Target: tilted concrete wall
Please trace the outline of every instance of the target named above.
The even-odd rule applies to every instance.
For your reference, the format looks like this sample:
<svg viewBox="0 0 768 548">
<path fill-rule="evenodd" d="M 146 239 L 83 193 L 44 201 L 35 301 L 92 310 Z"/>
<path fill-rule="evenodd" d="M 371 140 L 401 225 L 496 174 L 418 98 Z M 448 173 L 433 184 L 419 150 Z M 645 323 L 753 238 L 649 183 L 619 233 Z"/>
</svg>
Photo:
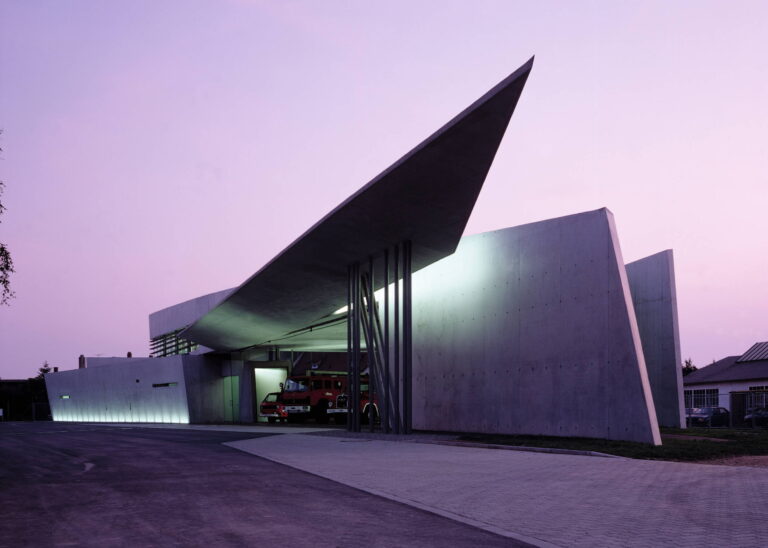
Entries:
<svg viewBox="0 0 768 548">
<path fill-rule="evenodd" d="M 144 422 L 189 423 L 189 418 L 182 355 L 163 358 L 112 358 L 108 364 L 104 359 L 99 367 L 73 370 L 47 374 L 45 380 L 54 421 L 117 422 Z M 152 384 L 178 383 L 174 386 L 156 387 Z"/>
<path fill-rule="evenodd" d="M 644 353 L 651 388 L 659 425 L 685 428 L 682 374 L 673 254 L 670 249 L 625 265 Z"/>
<path fill-rule="evenodd" d="M 628 284 L 611 212 L 604 209 L 463 238 L 455 254 L 414 275 L 414 350 L 413 415 L 414 428 L 455 431 L 596 437 L 660 444 L 660 437 Z"/>
</svg>

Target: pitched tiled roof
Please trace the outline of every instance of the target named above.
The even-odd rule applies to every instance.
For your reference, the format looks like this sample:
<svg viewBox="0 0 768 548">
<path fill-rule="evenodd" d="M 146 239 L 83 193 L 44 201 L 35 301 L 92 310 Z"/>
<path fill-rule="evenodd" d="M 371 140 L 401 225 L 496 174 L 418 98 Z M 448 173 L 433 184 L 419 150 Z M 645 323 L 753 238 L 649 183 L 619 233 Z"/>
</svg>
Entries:
<svg viewBox="0 0 768 548">
<path fill-rule="evenodd" d="M 687 375 L 683 377 L 683 381 L 684 385 L 713 383 L 757 379 L 768 379 L 768 359 L 748 361 L 749 362 L 740 361 L 743 356 L 729 356 Z"/>
<path fill-rule="evenodd" d="M 764 360 L 768 360 L 768 342 L 760 342 L 755 344 L 737 360 L 740 362 L 746 362 Z"/>
</svg>

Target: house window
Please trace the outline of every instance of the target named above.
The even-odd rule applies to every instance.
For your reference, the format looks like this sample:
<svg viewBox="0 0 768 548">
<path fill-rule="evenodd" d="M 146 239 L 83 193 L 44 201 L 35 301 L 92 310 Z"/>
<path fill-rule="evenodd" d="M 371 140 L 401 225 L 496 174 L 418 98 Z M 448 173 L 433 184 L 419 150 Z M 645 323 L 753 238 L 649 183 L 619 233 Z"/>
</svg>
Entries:
<svg viewBox="0 0 768 548">
<path fill-rule="evenodd" d="M 716 387 L 715 389 L 706 389 L 684 390 L 685 407 L 688 408 L 715 407 L 719 407 L 719 391 Z"/>
<path fill-rule="evenodd" d="M 178 383 L 176 382 L 169 382 L 167 383 L 157 383 L 152 385 L 154 389 L 155 388 L 173 387 L 178 385 Z"/>
<path fill-rule="evenodd" d="M 768 406 L 768 386 L 750 386 L 749 389 L 750 393 L 748 396 L 748 400 L 747 404 L 748 408 L 752 409 L 758 407 L 764 407 Z"/>
</svg>

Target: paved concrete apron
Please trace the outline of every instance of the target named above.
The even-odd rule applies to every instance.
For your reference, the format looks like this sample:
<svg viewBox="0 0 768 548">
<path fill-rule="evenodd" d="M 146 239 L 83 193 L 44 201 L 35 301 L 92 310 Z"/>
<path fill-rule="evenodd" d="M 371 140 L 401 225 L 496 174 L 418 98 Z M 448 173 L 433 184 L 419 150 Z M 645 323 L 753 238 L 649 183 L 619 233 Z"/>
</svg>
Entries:
<svg viewBox="0 0 768 548">
<path fill-rule="evenodd" d="M 226 445 L 323 477 L 514 538 L 539 545 L 580 546 L 708 546 L 751 547 L 764 546 L 768 536 L 768 511 L 763 499 L 768 491 L 768 470 L 749 468 L 522 452 L 402 442 L 345 439 L 310 435 L 286 435 L 231 442 Z"/>
</svg>

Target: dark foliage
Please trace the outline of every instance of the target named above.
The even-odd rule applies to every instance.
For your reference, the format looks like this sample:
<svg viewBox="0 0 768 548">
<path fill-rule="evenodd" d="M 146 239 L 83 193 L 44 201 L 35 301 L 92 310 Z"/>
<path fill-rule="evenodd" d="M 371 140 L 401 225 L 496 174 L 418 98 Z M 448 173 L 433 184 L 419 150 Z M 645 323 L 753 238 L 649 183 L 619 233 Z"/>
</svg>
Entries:
<svg viewBox="0 0 768 548">
<path fill-rule="evenodd" d="M 694 365 L 693 364 L 691 359 L 690 358 L 685 360 L 682 370 L 683 376 L 687 375 L 697 370 L 698 368 Z"/>
<path fill-rule="evenodd" d="M 10 252 L 5 244 L 0 241 L 0 305 L 8 305 L 11 298 L 15 296 L 14 292 L 10 289 L 10 274 L 14 272 L 13 263 Z M 0 217 L 6 209 L 0 200 Z M 0 198 L 2 195 L 4 187 L 4 183 L 0 180 Z M 3 150 L 0 147 L 0 152 Z"/>
<path fill-rule="evenodd" d="M 699 428 L 679 429 L 663 428 L 662 433 L 662 446 L 654 446 L 642 443 L 585 438 L 576 438 L 518 435 L 467 434 L 461 437 L 463 441 L 492 444 L 531 447 L 564 449 L 596 452 L 632 458 L 654 460 L 699 461 L 747 455 L 768 455 L 768 430 L 742 430 L 719 428 Z"/>
</svg>

